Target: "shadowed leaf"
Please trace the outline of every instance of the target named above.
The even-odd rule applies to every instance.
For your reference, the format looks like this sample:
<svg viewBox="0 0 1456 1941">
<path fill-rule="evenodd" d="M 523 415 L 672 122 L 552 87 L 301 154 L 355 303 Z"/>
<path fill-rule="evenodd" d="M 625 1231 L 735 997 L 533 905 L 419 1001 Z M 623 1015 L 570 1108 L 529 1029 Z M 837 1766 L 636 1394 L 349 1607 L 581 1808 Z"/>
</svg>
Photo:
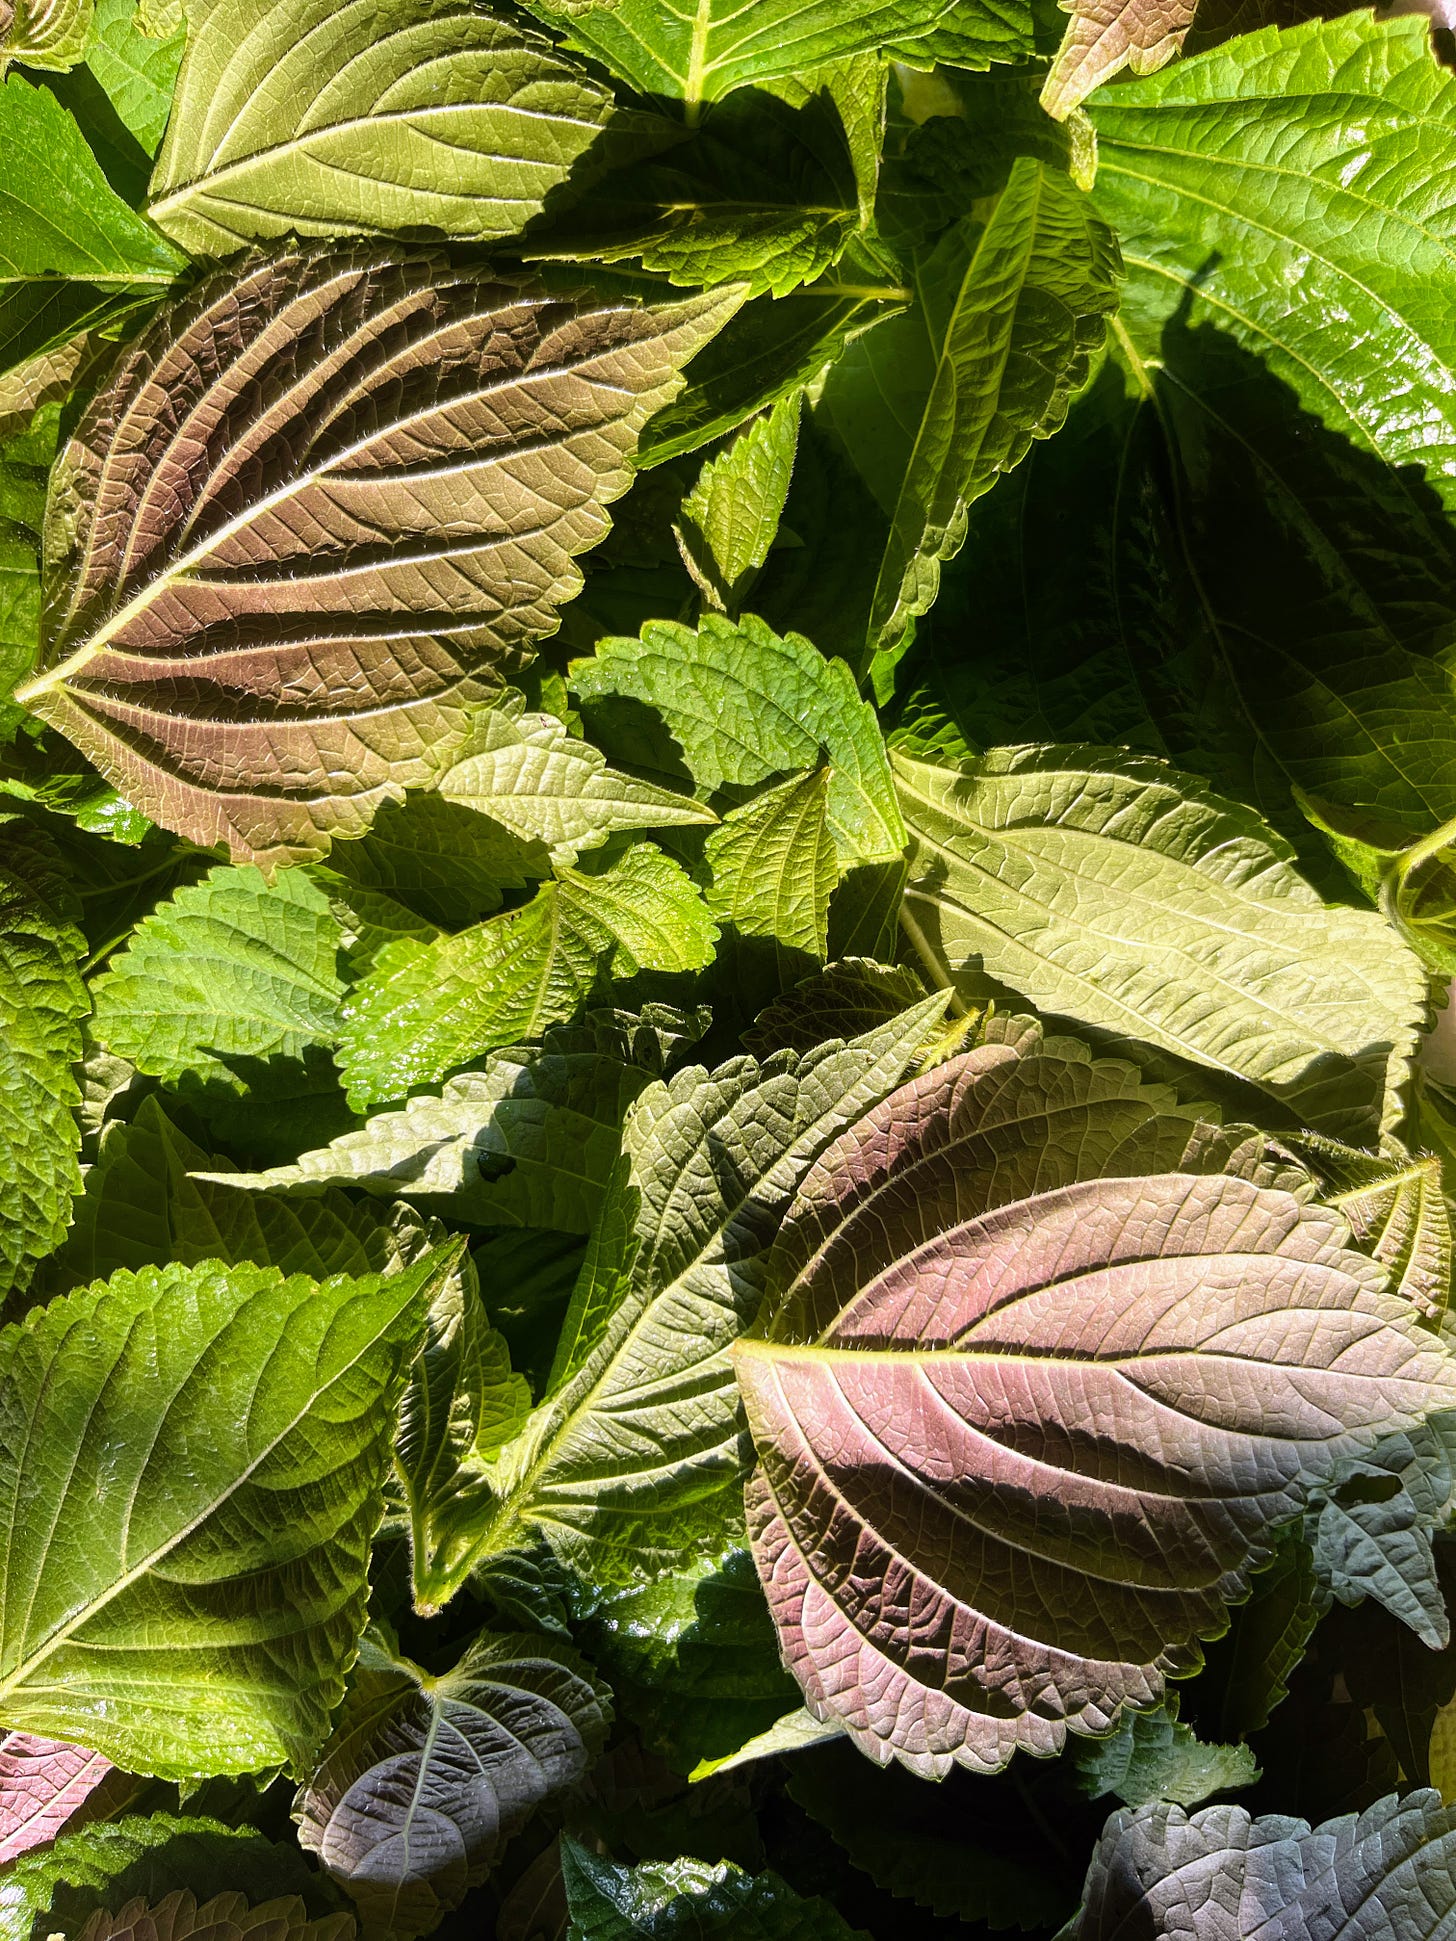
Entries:
<svg viewBox="0 0 1456 1941">
<path fill-rule="evenodd" d="M 663 306 L 603 305 L 530 293 L 426 256 L 395 258 L 376 245 L 271 257 L 212 280 L 153 323 L 85 414 L 53 478 L 56 597 L 40 674 L 19 697 L 68 735 L 136 807 L 188 837 L 272 860 L 322 851 L 333 833 L 360 830 L 383 799 L 430 778 L 464 737 L 469 703 L 485 699 L 581 583 L 572 559 L 606 531 L 605 504 L 625 491 L 638 428 L 676 390 L 678 368 L 736 308 L 734 290 Z"/>
<path fill-rule="evenodd" d="M 727 1861 L 714 1865 L 690 1858 L 625 1867 L 592 1853 L 573 1840 L 562 1845 L 562 1864 L 571 1923 L 567 1941 L 671 1941 L 692 1935 L 694 1941 L 867 1941 L 861 1930 L 852 1929 L 826 1899 L 802 1897 L 774 1873 L 751 1875 Z"/>
<path fill-rule="evenodd" d="M 538 1637 L 478 1636 L 452 1670 L 433 1678 L 387 1649 L 382 1639 L 369 1634 L 336 1729 L 300 1799 L 300 1841 L 352 1895 L 369 1930 L 405 1940 L 427 1932 L 486 1875 L 504 1843 L 542 1802 L 581 1780 L 606 1733 L 605 1699 L 574 1652 Z"/>
<path fill-rule="evenodd" d="M 193 1893 L 178 1889 L 152 1905 L 141 1899 L 130 1900 L 113 1914 L 99 1908 L 80 1931 L 75 1941 L 194 1941 L 294 1941 L 352 1941 L 355 1925 L 351 1916 L 342 1913 L 311 1920 L 302 1899 L 273 1900 L 254 1907 L 240 1891 L 221 1894 L 199 1906 Z"/>
</svg>

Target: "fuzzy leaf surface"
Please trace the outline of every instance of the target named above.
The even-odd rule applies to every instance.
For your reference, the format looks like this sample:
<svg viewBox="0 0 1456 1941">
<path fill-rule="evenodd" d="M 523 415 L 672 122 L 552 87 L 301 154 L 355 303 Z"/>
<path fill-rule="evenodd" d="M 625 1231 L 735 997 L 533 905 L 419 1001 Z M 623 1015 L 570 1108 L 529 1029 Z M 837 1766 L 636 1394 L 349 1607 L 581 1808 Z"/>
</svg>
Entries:
<svg viewBox="0 0 1456 1941">
<path fill-rule="evenodd" d="M 700 894 L 678 864 L 651 845 L 640 841 L 598 872 L 564 868 L 524 907 L 428 944 L 407 939 L 389 946 L 348 998 L 338 1057 L 356 1107 L 398 1098 L 499 1046 L 534 1037 L 577 1012 L 604 979 L 630 977 L 643 968 L 671 973 L 699 969 L 712 959 L 716 928 Z"/>
<path fill-rule="evenodd" d="M 736 622 L 708 614 L 695 631 L 670 621 L 648 623 L 638 640 L 615 638 L 601 642 L 594 658 L 572 663 L 571 682 L 587 711 L 593 734 L 620 760 L 659 771 L 676 756 L 641 721 L 659 719 L 699 789 L 711 795 L 726 784 L 743 790 L 818 765 L 822 748 L 830 762 L 829 817 L 842 866 L 899 855 L 906 839 L 875 713 L 859 696 L 848 665 L 825 657 L 799 635 L 778 636 L 753 615 Z"/>
<path fill-rule="evenodd" d="M 1072 1733 L 1102 1734 L 1125 1706 L 1150 1707 L 1168 1675 L 1191 1671 L 1269 1549 L 1269 1530 L 1302 1507 L 1311 1483 L 1391 1429 L 1408 1426 L 1456 1399 L 1456 1363 L 1421 1333 L 1334 1216 L 1235 1177 L 1176 1173 L 1084 1182 L 939 1225 L 927 1213 L 909 1250 L 875 1203 L 899 1188 L 896 1146 L 914 1163 L 925 1081 L 909 1084 L 819 1160 L 787 1217 L 785 1249 L 801 1260 L 811 1234 L 819 1247 L 779 1295 L 770 1338 L 740 1340 L 733 1356 L 760 1462 L 747 1492 L 755 1554 L 786 1656 L 816 1716 L 839 1719 L 868 1756 L 931 1777 L 957 1764 L 994 1773 L 1019 1749 L 1049 1755 Z M 951 1090 L 968 1075 L 954 1063 L 928 1075 Z"/>
<path fill-rule="evenodd" d="M 359 245 L 271 257 L 210 279 L 146 330 L 82 418 L 53 478 L 51 576 L 59 586 L 40 673 L 19 697 L 72 740 L 134 806 L 194 841 L 273 861 L 321 852 L 334 832 L 359 832 L 383 799 L 428 780 L 465 736 L 469 704 L 486 698 L 581 582 L 572 558 L 603 536 L 606 504 L 625 490 L 638 429 L 677 388 L 679 367 L 735 309 L 733 290 L 659 307 L 544 297 L 426 257 Z"/>
<path fill-rule="evenodd" d="M 1079 748 L 996 749 L 954 770 L 894 756 L 898 786 L 914 846 L 902 923 L 936 975 L 974 965 L 1010 985 L 1039 1007 L 1253 1082 L 1310 1126 L 1358 1142 L 1371 1139 L 1394 1121 L 1423 1007 L 1421 966 L 1385 922 L 1371 911 L 1327 905 L 1294 869 L 1289 847 L 1254 814 L 1162 764 Z"/>
<path fill-rule="evenodd" d="M 450 0 L 190 0 L 188 45 L 177 87 L 176 109 L 153 179 L 149 211 L 157 224 L 194 256 L 225 257 L 252 241 L 295 235 L 355 235 L 430 228 L 463 239 L 494 240 L 518 234 L 600 135 L 613 106 L 610 94 L 535 32 Z"/>
<path fill-rule="evenodd" d="M 538 1637 L 480 1635 L 450 1670 L 433 1678 L 368 1635 L 340 1720 L 299 1800 L 301 1842 L 350 1893 L 370 1930 L 409 1938 L 426 1933 L 485 1876 L 501 1848 L 540 1804 L 581 1780 L 605 1736 L 608 1715 L 603 1695 L 576 1654 Z"/>
<path fill-rule="evenodd" d="M 63 72 L 79 61 L 84 53 L 93 18 L 92 0 L 10 0 L 0 18 L 0 76 L 10 60 L 18 60 L 33 68 Z"/>
<path fill-rule="evenodd" d="M 9 1732 L 0 1739 L 0 1864 L 8 1864 L 30 1849 L 50 1844 L 114 1769 L 104 1756 L 74 1745 L 21 1732 Z"/>
<path fill-rule="evenodd" d="M 421 1334 L 423 1292 L 435 1269 L 428 1260 L 404 1274 L 323 1281 L 218 1263 L 124 1272 L 34 1311 L 0 1337 L 0 1715 L 17 1729 L 83 1739 L 127 1769 L 176 1777 L 306 1763 L 323 1735 L 363 1618 L 368 1545 L 379 1520 L 396 1402 Z"/>
</svg>

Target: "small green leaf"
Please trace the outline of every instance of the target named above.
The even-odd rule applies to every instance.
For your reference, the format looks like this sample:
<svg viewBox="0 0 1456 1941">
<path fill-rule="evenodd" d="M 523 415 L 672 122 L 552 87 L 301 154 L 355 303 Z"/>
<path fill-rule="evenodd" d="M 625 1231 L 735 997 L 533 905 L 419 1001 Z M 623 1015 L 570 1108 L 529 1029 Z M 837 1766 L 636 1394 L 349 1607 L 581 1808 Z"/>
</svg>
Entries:
<svg viewBox="0 0 1456 1941">
<path fill-rule="evenodd" d="M 364 1617 L 367 1547 L 380 1518 L 396 1403 L 420 1338 L 426 1289 L 441 1267 L 430 1259 L 401 1274 L 319 1282 L 258 1267 L 180 1266 L 125 1272 L 34 1311 L 0 1340 L 0 1611 L 0 1716 L 11 1726 L 88 1744 L 127 1769 L 173 1778 L 303 1764 L 322 1738 Z"/>
<path fill-rule="evenodd" d="M 455 0 L 265 0 L 193 0 L 174 114 L 153 181 L 149 213 L 166 232 L 192 254 L 223 257 L 253 240 L 297 235 L 366 234 L 429 227 L 460 238 L 491 239 L 518 234 L 598 138 L 613 108 L 610 94 L 537 34 Z"/>
<path fill-rule="evenodd" d="M 369 1932 L 411 1939 L 428 1932 L 485 1877 L 503 1845 L 545 1801 L 580 1782 L 604 1739 L 610 1708 L 583 1661 L 568 1648 L 533 1637 L 480 1634 L 451 1669 L 434 1677 L 387 1647 L 382 1637 L 366 1636 L 351 1689 L 333 1735 L 298 1802 L 301 1843 L 353 1897 Z"/>
<path fill-rule="evenodd" d="M 917 267 L 917 310 L 864 340 L 833 370 L 825 387 L 824 407 L 891 521 L 868 624 L 871 651 L 893 657 L 903 650 L 911 621 L 930 607 L 939 588 L 940 567 L 965 541 L 969 505 L 1064 421 L 1072 394 L 1085 380 L 1116 303 L 1122 264 L 1115 236 L 1096 216 L 1087 197 L 1057 170 L 1025 156 L 1017 160 L 988 220 L 966 216 Z"/>
<path fill-rule="evenodd" d="M 1447 1313 L 1451 1291 L 1452 1251 L 1451 1213 L 1443 1191 L 1441 1160 L 1432 1154 L 1412 1155 L 1397 1139 L 1387 1138 L 1379 1154 L 1364 1152 L 1307 1133 L 1290 1141 L 1298 1154 L 1321 1176 L 1324 1200 L 1344 1213 L 1359 1244 L 1391 1269 L 1393 1285 L 1435 1324 Z"/>
<path fill-rule="evenodd" d="M 394 1458 L 409 1517 L 415 1604 L 422 1613 L 437 1611 L 459 1587 L 463 1577 L 453 1571 L 456 1530 L 471 1519 L 471 1499 L 488 1492 L 489 1463 L 522 1427 L 530 1410 L 532 1395 L 523 1377 L 512 1370 L 508 1345 L 486 1317 L 475 1271 L 467 1255 L 439 1286 L 429 1306 L 424 1343 L 401 1401 Z"/>
<path fill-rule="evenodd" d="M 69 282 L 118 286 L 154 285 L 159 293 L 186 267 L 186 258 L 144 218 L 132 211 L 108 185 L 74 119 L 47 90 L 11 74 L 0 87 L 0 149 L 6 156 L 5 176 L 0 185 L 0 286 L 23 283 L 27 297 L 40 296 L 45 286 Z"/>
<path fill-rule="evenodd" d="M 1170 1800 L 1184 1806 L 1195 1806 L 1212 1795 L 1251 1786 L 1260 1775 L 1254 1756 L 1246 1745 L 1212 1745 L 1203 1743 L 1189 1726 L 1178 1721 L 1176 1700 L 1168 1700 L 1151 1712 L 1125 1714 L 1115 1731 L 1105 1739 L 1076 1742 L 1071 1755 L 1080 1788 L 1094 1799 L 1112 1795 L 1133 1808 L 1154 1800 Z"/>
<path fill-rule="evenodd" d="M 708 614 L 696 630 L 665 621 L 646 625 L 639 640 L 603 640 L 594 659 L 572 663 L 571 680 L 596 738 L 617 758 L 635 767 L 669 773 L 678 753 L 701 791 L 756 788 L 769 779 L 815 767 L 824 753 L 831 766 L 827 809 L 841 865 L 899 855 L 906 839 L 874 711 L 858 694 L 850 667 L 825 657 L 795 634 L 780 639 L 760 620 L 748 615 L 736 624 Z M 643 728 L 657 718 L 676 749 Z"/>
<path fill-rule="evenodd" d="M 710 607 L 736 615 L 775 541 L 790 486 L 797 442 L 800 402 L 797 394 L 781 402 L 740 431 L 726 451 L 704 466 L 692 491 L 683 502 L 676 532 L 683 559 Z"/>
<path fill-rule="evenodd" d="M 739 1005 L 750 1012 L 797 981 L 826 958 L 829 899 L 840 877 L 827 811 L 831 774 L 823 767 L 766 790 L 729 814 L 705 844 L 703 862 L 709 876 L 706 901 L 724 929 L 719 957 Z"/>
<path fill-rule="evenodd" d="M 95 0 L 95 25 L 87 50 L 86 65 L 100 84 L 121 121 L 149 157 L 154 156 L 166 129 L 185 41 L 183 26 L 161 40 L 144 34 L 136 24 L 136 0 Z"/>
<path fill-rule="evenodd" d="M 238 1059 L 298 1059 L 311 1047 L 328 1047 L 338 1036 L 343 985 L 336 963 L 344 935 L 324 890 L 302 870 L 284 870 L 271 885 L 254 866 L 216 867 L 201 882 L 180 891 L 139 926 L 130 943 L 97 984 L 95 1034 L 102 1043 L 153 1076 L 174 1083 L 191 1079 L 241 1094 L 247 1089 L 234 1070 Z"/>
<path fill-rule="evenodd" d="M 641 841 L 595 872 L 564 868 L 524 907 L 429 944 L 408 940 L 389 945 L 345 1003 L 338 1059 L 356 1108 L 396 1099 L 499 1046 L 533 1038 L 575 1013 L 605 979 L 625 979 L 644 969 L 672 972 L 700 969 L 712 958 L 716 929 L 702 898 L 682 869 L 654 846 Z"/>
<path fill-rule="evenodd" d="M 827 1900 L 802 1898 L 776 1874 L 749 1875 L 727 1860 L 716 1865 L 694 1859 L 644 1862 L 635 1867 L 618 1866 L 568 1838 L 562 1842 L 562 1863 L 570 1922 L 566 1941 L 670 1941 L 691 1934 L 694 1941 L 804 1941 L 868 1941 L 861 1931 L 850 1927 Z"/>
<path fill-rule="evenodd" d="M 58 854 L 41 833 L 17 817 L 0 821 L 0 1298 L 26 1286 L 36 1262 L 62 1239 L 69 1221 L 72 1197 L 80 1188 L 79 1132 L 71 1110 L 81 1097 L 72 1069 L 83 1053 L 82 1024 L 89 1006 L 77 966 L 85 947 Z"/>
<path fill-rule="evenodd" d="M 522 890 L 549 874 L 551 859 L 542 844 L 523 831 L 473 811 L 479 804 L 456 802 L 432 791 L 410 793 L 402 803 L 385 803 L 362 837 L 334 843 L 326 867 L 315 868 L 315 877 L 342 896 L 345 905 L 356 909 L 365 926 L 382 921 L 382 912 L 391 901 L 422 920 L 426 929 L 456 929 L 496 912 L 509 892 Z"/>
<path fill-rule="evenodd" d="M 842 1736 L 842 1729 L 836 1722 L 822 1723 L 802 1706 L 783 1716 L 771 1727 L 746 1741 L 733 1752 L 720 1758 L 703 1760 L 689 1776 L 696 1783 L 720 1773 L 766 1758 L 787 1755 L 829 1742 Z"/>
<path fill-rule="evenodd" d="M 618 831 L 713 822 L 713 814 L 685 795 L 645 783 L 611 768 L 598 749 L 570 732 L 553 714 L 523 712 L 524 699 L 515 694 L 484 714 L 458 758 L 439 779 L 439 795 L 495 820 L 521 841 L 545 845 L 556 863 L 572 863 L 580 850 L 594 848 Z"/>
</svg>

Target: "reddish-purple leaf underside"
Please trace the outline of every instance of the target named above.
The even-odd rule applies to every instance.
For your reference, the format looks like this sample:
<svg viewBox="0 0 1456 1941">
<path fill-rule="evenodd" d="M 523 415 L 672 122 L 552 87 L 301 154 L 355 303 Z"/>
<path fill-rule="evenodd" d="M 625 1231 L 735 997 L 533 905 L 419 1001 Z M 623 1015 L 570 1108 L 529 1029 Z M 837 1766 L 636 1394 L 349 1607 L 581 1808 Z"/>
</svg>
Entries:
<svg viewBox="0 0 1456 1941">
<path fill-rule="evenodd" d="M 82 1808 L 98 1786 L 115 1770 L 109 1759 L 71 1744 L 13 1731 L 0 1738 L 0 1866 L 9 1863 L 28 1850 L 50 1843 Z"/>
<path fill-rule="evenodd" d="M 1239 1178 L 1181 1172 L 1085 1181 L 985 1209 L 985 1179 L 965 1166 L 962 1205 L 938 1100 L 987 1070 L 988 1047 L 902 1088 L 817 1162 L 786 1222 L 777 1327 L 735 1348 L 736 1367 L 760 1461 L 747 1492 L 754 1549 L 787 1660 L 817 1717 L 838 1719 L 870 1756 L 935 1776 L 954 1763 L 995 1771 L 1019 1748 L 1050 1755 L 1071 1731 L 1104 1731 L 1122 1706 L 1155 1703 L 1167 1676 L 1190 1673 L 1267 1551 L 1271 1527 L 1298 1512 L 1311 1480 L 1379 1434 L 1456 1403 L 1456 1363 L 1385 1289 L 1385 1271 L 1351 1249 L 1340 1218 Z M 1024 1133 L 1013 1119 L 1001 1133 L 1009 1156 Z M 896 1197 L 897 1176 L 916 1177 L 918 1191 Z"/>
<path fill-rule="evenodd" d="M 466 732 L 466 708 L 498 687 L 581 584 L 573 559 L 605 534 L 607 504 L 625 491 L 640 427 L 678 388 L 681 367 L 737 307 L 736 289 L 658 306 L 550 295 L 430 256 L 338 245 L 257 259 L 212 279 L 162 313 L 122 359 L 57 462 L 47 540 L 47 637 L 40 670 L 19 697 L 76 743 L 130 802 L 185 837 L 269 862 L 323 851 L 333 833 L 359 831 L 384 798 L 427 779 Z"/>
</svg>

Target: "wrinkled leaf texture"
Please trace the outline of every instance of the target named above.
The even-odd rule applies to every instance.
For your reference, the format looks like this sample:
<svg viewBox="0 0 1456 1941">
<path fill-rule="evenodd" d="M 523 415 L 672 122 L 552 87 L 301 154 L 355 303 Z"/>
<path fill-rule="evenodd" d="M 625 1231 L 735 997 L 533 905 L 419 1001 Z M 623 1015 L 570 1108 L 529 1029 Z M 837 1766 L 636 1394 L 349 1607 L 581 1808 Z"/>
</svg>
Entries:
<svg viewBox="0 0 1456 1941">
<path fill-rule="evenodd" d="M 744 1338 L 733 1355 L 761 1465 L 747 1489 L 755 1553 L 786 1655 L 816 1716 L 838 1718 L 869 1756 L 935 1777 L 955 1763 L 994 1772 L 1020 1747 L 1047 1756 L 1072 1732 L 1104 1732 L 1124 1705 L 1149 1708 L 1167 1677 L 1190 1674 L 1269 1549 L 1269 1529 L 1300 1509 L 1310 1482 L 1388 1431 L 1456 1401 L 1456 1367 L 1388 1293 L 1379 1266 L 1350 1250 L 1340 1218 L 1234 1176 L 1172 1171 L 1046 1187 L 1045 1175 L 1072 1175 L 1110 1141 L 1080 1104 L 1060 1123 L 1046 1114 L 1044 1059 L 992 1043 L 908 1083 L 832 1145 L 804 1180 L 767 1271 L 774 1315 L 767 1339 Z M 1006 1191 L 1030 1166 L 1044 1187 L 1027 1199 Z M 1028 1155 L 1023 1139 L 1039 1120 L 1056 1142 Z M 1152 1154 L 1147 1120 L 1127 1144 Z"/>
<path fill-rule="evenodd" d="M 1430 1941 L 1446 1931 L 1456 1910 L 1456 1809 L 1443 1806 L 1438 1793 L 1423 1790 L 1381 1800 L 1361 1814 L 1334 1819 L 1316 1827 L 1282 1815 L 1253 1818 L 1242 1807 L 1214 1806 L 1190 1816 L 1176 1805 L 1157 1804 L 1113 1815 L 1092 1860 L 1074 1941 L 1129 1941 L 1133 1936 L 1176 1935 L 1180 1941 L 1352 1941 Z"/>
<path fill-rule="evenodd" d="M 369 1930 L 407 1940 L 431 1930 L 487 1873 L 500 1848 L 540 1804 L 580 1781 L 601 1745 L 609 1716 L 602 1692 L 574 1651 L 539 1637 L 482 1634 L 451 1670 L 433 1678 L 366 1636 L 351 1689 L 333 1735 L 299 1801 L 301 1842 L 352 1895 Z"/>
<path fill-rule="evenodd" d="M 334 1914 L 311 1920 L 302 1899 L 292 1897 L 250 1906 L 245 1895 L 236 1891 L 218 1895 L 199 1906 L 192 1892 L 177 1889 L 153 1905 L 140 1898 L 129 1900 L 114 1913 L 98 1908 L 80 1931 L 76 1941 L 352 1941 L 354 1923 L 348 1914 Z"/>
<path fill-rule="evenodd" d="M 380 1519 L 396 1402 L 422 1332 L 424 1292 L 438 1265 L 428 1260 L 400 1274 L 314 1281 L 264 1268 L 207 1263 L 122 1273 L 35 1310 L 0 1340 L 0 1717 L 15 1728 L 84 1741 L 129 1770 L 179 1778 L 305 1763 L 322 1737 L 363 1619 L 367 1549 Z"/>
<path fill-rule="evenodd" d="M 195 257 L 225 257 L 253 240 L 430 229 L 469 239 L 496 239 L 518 233 L 599 137 L 613 105 L 608 91 L 558 54 L 544 36 L 454 0 L 190 0 L 188 43 L 170 127 L 153 179 L 149 211 L 154 221 Z"/>
<path fill-rule="evenodd" d="M 29 1849 L 48 1844 L 82 1810 L 88 1798 L 114 1769 L 109 1759 L 73 1744 L 12 1731 L 0 1739 L 0 1865 L 7 1864 Z"/>
<path fill-rule="evenodd" d="M 273 862 L 321 851 L 335 832 L 358 832 L 381 800 L 429 777 L 463 738 L 468 703 L 485 699 L 581 582 L 572 559 L 606 531 L 604 505 L 626 489 L 637 430 L 676 391 L 678 368 L 736 307 L 734 290 L 660 307 L 535 295 L 431 258 L 358 245 L 270 257 L 210 280 L 148 329 L 83 417 L 54 477 L 48 568 L 56 587 L 42 672 L 19 697 L 68 735 L 132 804 L 188 838 Z"/>
</svg>

